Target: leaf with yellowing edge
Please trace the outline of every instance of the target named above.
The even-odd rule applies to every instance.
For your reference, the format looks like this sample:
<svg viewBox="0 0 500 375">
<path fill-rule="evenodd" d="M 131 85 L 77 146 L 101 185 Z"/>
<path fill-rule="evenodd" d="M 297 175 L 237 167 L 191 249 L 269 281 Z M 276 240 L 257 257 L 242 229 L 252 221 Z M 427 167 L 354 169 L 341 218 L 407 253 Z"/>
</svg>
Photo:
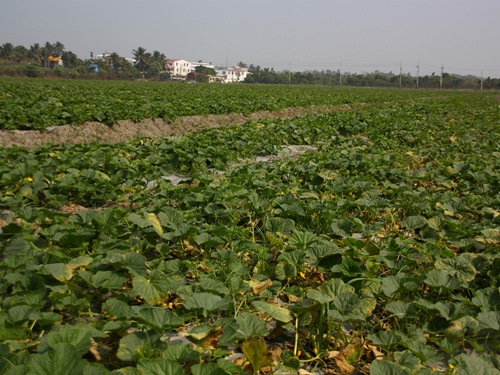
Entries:
<svg viewBox="0 0 500 375">
<path fill-rule="evenodd" d="M 259 339 L 250 340 L 243 343 L 242 348 L 243 353 L 247 359 L 252 365 L 254 375 L 262 368 L 270 364 L 270 357 L 264 340 L 259 338 Z"/>
</svg>

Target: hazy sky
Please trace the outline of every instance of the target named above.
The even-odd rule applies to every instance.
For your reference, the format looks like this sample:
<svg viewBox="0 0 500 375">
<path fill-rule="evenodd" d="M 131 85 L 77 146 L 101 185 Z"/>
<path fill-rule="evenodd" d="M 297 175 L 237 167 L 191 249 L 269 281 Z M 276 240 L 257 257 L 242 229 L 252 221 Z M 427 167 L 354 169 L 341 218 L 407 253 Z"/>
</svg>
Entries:
<svg viewBox="0 0 500 375">
<path fill-rule="evenodd" d="M 149 52 L 157 49 L 168 57 L 207 61 L 217 64 L 235 64 L 241 61 L 279 70 L 291 68 L 297 70 L 327 69 L 336 70 L 342 65 L 342 72 L 358 72 L 379 70 L 398 72 L 402 62 L 404 72 L 415 74 L 419 62 L 421 74 L 439 73 L 442 63 L 446 72 L 452 73 L 480 75 L 483 69 L 485 76 L 500 77 L 500 0 L 212 0 L 0 0 L 0 45 L 7 42 L 28 47 L 33 44 L 59 41 L 81 58 L 88 59 L 91 53 L 115 52 L 125 57 L 132 57 L 132 50 L 143 47 Z"/>
</svg>

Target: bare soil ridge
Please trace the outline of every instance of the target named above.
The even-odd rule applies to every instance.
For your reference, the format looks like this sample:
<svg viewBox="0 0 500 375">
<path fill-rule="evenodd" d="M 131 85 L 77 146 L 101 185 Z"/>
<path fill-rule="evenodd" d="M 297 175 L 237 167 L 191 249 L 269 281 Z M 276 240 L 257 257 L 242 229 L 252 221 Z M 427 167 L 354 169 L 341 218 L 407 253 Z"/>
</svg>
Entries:
<svg viewBox="0 0 500 375">
<path fill-rule="evenodd" d="M 353 106 L 348 105 L 334 106 L 317 106 L 293 108 L 287 108 L 276 111 L 261 111 L 246 115 L 238 113 L 223 115 L 189 116 L 176 118 L 175 120 L 169 121 L 162 119 L 145 119 L 139 122 L 133 122 L 129 120 L 123 120 L 112 126 L 108 126 L 98 122 L 89 122 L 79 125 L 66 125 L 53 127 L 43 131 L 36 130 L 20 131 L 22 130 L 0 131 L 0 147 L 9 147 L 18 146 L 30 149 L 46 144 L 76 144 L 96 142 L 109 143 L 115 143 L 127 141 L 139 137 L 146 137 L 161 138 L 179 135 L 202 129 L 234 125 L 242 125 L 251 120 L 268 119 L 289 119 L 312 115 L 324 114 L 333 112 L 355 110 L 368 104 L 358 104 Z"/>
</svg>

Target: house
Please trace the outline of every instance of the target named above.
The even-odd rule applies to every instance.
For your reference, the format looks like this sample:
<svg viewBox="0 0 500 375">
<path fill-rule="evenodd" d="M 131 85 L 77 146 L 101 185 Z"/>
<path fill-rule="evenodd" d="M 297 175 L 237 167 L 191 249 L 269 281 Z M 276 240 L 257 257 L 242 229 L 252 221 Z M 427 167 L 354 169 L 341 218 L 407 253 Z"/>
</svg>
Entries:
<svg viewBox="0 0 500 375">
<path fill-rule="evenodd" d="M 180 59 L 167 59 L 165 66 L 166 71 L 170 74 L 173 79 L 184 79 L 190 72 L 194 70 L 192 63 L 186 60 Z"/>
<path fill-rule="evenodd" d="M 230 83 L 243 82 L 248 74 L 252 74 L 248 71 L 248 68 L 244 68 L 237 66 L 219 66 L 215 68 L 215 70 L 217 75 L 223 83 Z"/>
<path fill-rule="evenodd" d="M 56 66 L 63 67 L 63 61 L 61 57 L 49 56 L 48 59 L 48 64 L 51 69 L 55 68 Z"/>
</svg>

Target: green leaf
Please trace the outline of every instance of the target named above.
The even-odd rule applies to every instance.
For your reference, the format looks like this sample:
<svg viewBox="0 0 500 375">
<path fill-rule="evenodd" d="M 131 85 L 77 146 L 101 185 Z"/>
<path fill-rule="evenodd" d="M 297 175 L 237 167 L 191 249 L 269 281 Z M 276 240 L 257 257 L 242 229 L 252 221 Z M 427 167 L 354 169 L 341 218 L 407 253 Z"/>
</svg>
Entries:
<svg viewBox="0 0 500 375">
<path fill-rule="evenodd" d="M 297 274 L 297 270 L 296 266 L 290 263 L 286 263 L 284 264 L 278 264 L 275 271 L 276 277 L 279 280 L 288 280 L 294 278 Z"/>
<path fill-rule="evenodd" d="M 295 227 L 295 223 L 292 219 L 286 218 L 275 217 L 271 217 L 266 221 L 265 228 L 266 230 L 276 234 L 283 234 L 287 235 L 291 233 Z"/>
<path fill-rule="evenodd" d="M 179 364 L 169 360 L 163 359 L 161 360 L 143 360 L 137 365 L 137 369 L 142 371 L 144 375 L 166 375 L 164 374 L 173 375 L 184 375 L 183 367 Z"/>
<path fill-rule="evenodd" d="M 102 306 L 103 310 L 112 315 L 118 319 L 123 319 L 127 320 L 135 316 L 135 315 L 128 303 L 117 299 L 108 299 Z"/>
<path fill-rule="evenodd" d="M 34 355 L 30 364 L 29 373 L 35 375 L 52 375 L 83 374 L 86 366 L 87 362 L 81 359 L 81 356 L 75 346 L 68 343 L 59 343 L 53 347 L 53 349 L 43 354 Z"/>
<path fill-rule="evenodd" d="M 410 216 L 403 220 L 400 224 L 408 230 L 413 230 L 418 229 L 423 227 L 427 224 L 427 220 L 424 217 L 420 216 Z"/>
<path fill-rule="evenodd" d="M 160 304 L 165 300 L 169 285 L 167 279 L 166 275 L 159 271 L 155 270 L 151 273 L 150 278 L 147 278 L 139 275 L 135 276 L 132 281 L 133 286 L 133 290 L 131 292 L 132 295 L 142 297 L 148 303 L 153 305 Z"/>
<path fill-rule="evenodd" d="M 174 229 L 176 229 L 179 224 L 185 222 L 185 218 L 181 215 L 179 211 L 174 208 L 170 207 L 165 207 L 162 212 L 158 213 L 158 218 L 163 226 L 167 228 Z"/>
<path fill-rule="evenodd" d="M 411 351 L 407 350 L 400 352 L 396 352 L 394 353 L 394 357 L 399 365 L 407 369 L 413 374 L 418 373 L 422 366 L 420 361 Z"/>
<path fill-rule="evenodd" d="M 126 366 L 128 367 L 123 367 L 119 369 L 113 371 L 111 374 L 128 375 L 144 375 L 142 371 L 134 367 Z"/>
<path fill-rule="evenodd" d="M 456 374 L 459 375 L 499 375 L 500 371 L 497 369 L 490 363 L 481 358 L 481 357 L 463 354 L 461 354 L 449 361 L 456 365 Z"/>
<path fill-rule="evenodd" d="M 122 288 L 124 283 L 128 280 L 128 277 L 119 274 L 119 273 L 111 271 L 97 271 L 91 278 L 93 285 L 100 288 L 113 289 L 118 289 Z"/>
<path fill-rule="evenodd" d="M 145 228 L 151 226 L 152 224 L 148 221 L 136 213 L 131 213 L 126 216 L 126 218 L 127 220 L 135 224 L 139 227 L 141 228 Z"/>
<path fill-rule="evenodd" d="M 90 349 L 90 338 L 105 338 L 109 336 L 101 331 L 88 325 L 61 325 L 48 333 L 42 340 L 38 348 L 38 353 L 43 353 L 50 350 L 62 343 L 70 344 L 77 349 L 81 356 L 84 354 Z"/>
<path fill-rule="evenodd" d="M 136 319 L 140 322 L 146 325 L 154 330 L 158 332 L 164 332 L 169 331 L 183 323 L 181 319 L 168 310 L 164 308 L 145 305 L 140 306 L 133 306 L 132 309 L 136 314 Z"/>
<path fill-rule="evenodd" d="M 386 310 L 394 315 L 398 318 L 401 319 L 407 316 L 408 315 L 410 310 L 411 310 L 411 306 L 409 303 L 401 301 L 392 301 L 394 302 L 389 302 L 385 307 Z"/>
<path fill-rule="evenodd" d="M 34 306 L 28 305 L 18 305 L 14 306 L 8 310 L 8 314 L 11 321 L 15 323 L 19 323 L 25 321 L 31 320 L 31 316 L 36 312 L 36 308 Z"/>
<path fill-rule="evenodd" d="M 225 295 L 229 294 L 230 292 L 229 288 L 226 287 L 222 281 L 216 280 L 209 278 L 204 278 L 200 281 L 200 285 L 205 291 L 210 292 L 217 293 L 224 296 Z"/>
<path fill-rule="evenodd" d="M 302 231 L 294 230 L 289 240 L 289 245 L 293 248 L 305 251 L 311 247 L 314 244 L 318 242 L 318 237 L 314 233 L 307 231 Z"/>
<path fill-rule="evenodd" d="M 423 281 L 429 285 L 429 286 L 437 288 L 444 288 L 450 290 L 456 289 L 460 287 L 460 282 L 443 269 L 433 269 L 428 272 L 426 279 Z"/>
<path fill-rule="evenodd" d="M 457 256 L 452 258 L 446 258 L 437 260 L 435 264 L 436 269 L 444 270 L 456 278 L 462 283 L 467 283 L 474 280 L 476 273 L 476 269 L 474 268 L 470 254 L 461 254 Z"/>
<path fill-rule="evenodd" d="M 109 375 L 110 371 L 105 368 L 103 364 L 95 363 L 88 363 L 85 368 L 83 374 L 84 375 Z"/>
<path fill-rule="evenodd" d="M 136 331 L 129 334 L 125 336 L 120 339 L 119 346 L 116 354 L 119 359 L 126 362 L 136 362 L 141 359 L 148 356 L 146 355 L 151 351 L 154 344 L 157 340 L 157 337 L 152 337 L 145 332 Z"/>
<path fill-rule="evenodd" d="M 401 366 L 397 364 L 383 360 L 376 360 L 371 363 L 370 369 L 370 375 L 411 375 L 412 373 L 408 370 Z"/>
<path fill-rule="evenodd" d="M 201 311 L 203 316 L 207 317 L 210 312 L 222 309 L 227 306 L 227 301 L 221 297 L 217 295 L 210 293 L 204 292 L 194 293 L 195 294 L 185 296 L 183 299 L 183 304 L 186 309 L 190 310 Z"/>
<path fill-rule="evenodd" d="M 238 333 L 241 334 L 243 339 L 247 340 L 255 336 L 266 336 L 268 333 L 265 322 L 254 315 L 249 313 L 241 313 L 236 317 L 236 321 L 238 324 Z"/>
<path fill-rule="evenodd" d="M 477 316 L 477 320 L 482 328 L 484 329 L 488 329 L 496 331 L 500 331 L 500 312 L 496 311 L 489 311 L 487 312 L 480 312 Z"/>
<path fill-rule="evenodd" d="M 266 345 L 265 341 L 262 339 L 254 339 L 243 343 L 242 348 L 243 353 L 247 359 L 252 365 L 253 370 L 254 374 L 258 372 L 262 368 L 270 364 L 270 357 Z"/>
<path fill-rule="evenodd" d="M 193 375 L 230 375 L 224 369 L 217 364 L 213 363 L 200 363 L 192 366 L 191 369 Z"/>
<path fill-rule="evenodd" d="M 286 323 L 290 322 L 293 318 L 292 314 L 289 310 L 270 303 L 265 302 L 261 301 L 253 301 L 252 304 L 257 310 L 265 313 L 270 316 L 276 320 L 281 322 Z"/>
<path fill-rule="evenodd" d="M 335 278 L 336 279 L 331 279 L 323 283 L 319 288 L 320 291 L 324 293 L 333 298 L 341 294 L 347 293 L 354 292 L 354 288 L 351 286 L 344 283 L 341 279 Z"/>
<path fill-rule="evenodd" d="M 331 302 L 334 298 L 335 297 L 317 290 L 313 289 L 307 291 L 307 297 L 316 301 L 322 304 L 326 304 Z"/>
<path fill-rule="evenodd" d="M 391 331 L 380 331 L 374 334 L 368 334 L 366 339 L 370 340 L 373 344 L 381 346 L 385 349 L 389 349 L 395 346 L 401 342 L 401 336 L 397 332 Z"/>
<path fill-rule="evenodd" d="M 340 313 L 341 317 L 336 316 L 342 320 L 357 319 L 364 319 L 363 306 L 359 297 L 356 293 L 352 292 L 346 292 L 338 295 L 333 301 L 333 305 L 339 313 Z M 334 311 L 329 312 L 335 312 Z"/>
</svg>

